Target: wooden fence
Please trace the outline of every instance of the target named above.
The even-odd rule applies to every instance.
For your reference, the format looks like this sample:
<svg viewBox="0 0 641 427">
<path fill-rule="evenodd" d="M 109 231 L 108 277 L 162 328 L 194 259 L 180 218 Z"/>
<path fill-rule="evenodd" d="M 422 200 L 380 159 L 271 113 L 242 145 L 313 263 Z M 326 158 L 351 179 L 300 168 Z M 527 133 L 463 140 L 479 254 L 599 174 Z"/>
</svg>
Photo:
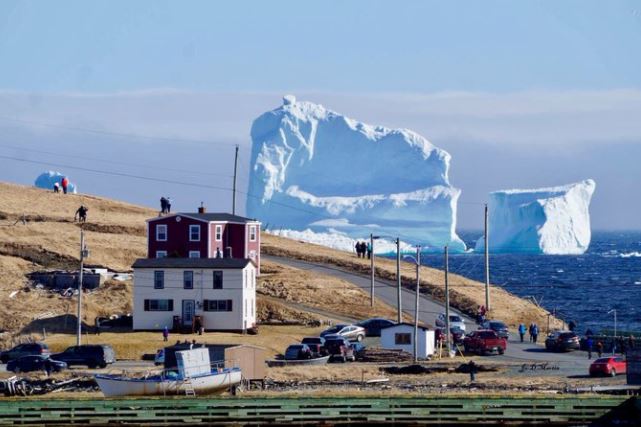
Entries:
<svg viewBox="0 0 641 427">
<path fill-rule="evenodd" d="M 56 400 L 8 399 L 0 400 L 0 425 L 164 425 L 182 424 L 186 425 L 209 424 L 259 425 L 306 424 L 411 424 L 416 425 L 443 424 L 472 425 L 478 423 L 488 423 L 573 425 L 590 422 L 607 413 L 624 401 L 624 397 L 592 398 L 571 397 L 567 398 L 489 398 L 481 397 L 459 398 L 426 397 L 422 398 L 183 398 Z"/>
</svg>

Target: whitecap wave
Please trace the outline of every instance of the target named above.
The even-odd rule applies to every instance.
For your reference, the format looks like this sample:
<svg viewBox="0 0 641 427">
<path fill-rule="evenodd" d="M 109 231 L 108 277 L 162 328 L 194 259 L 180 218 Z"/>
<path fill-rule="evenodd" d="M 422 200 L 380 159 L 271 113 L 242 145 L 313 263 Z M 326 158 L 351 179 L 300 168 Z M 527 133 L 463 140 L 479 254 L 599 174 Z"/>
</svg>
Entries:
<svg viewBox="0 0 641 427">
<path fill-rule="evenodd" d="M 641 252 L 634 251 L 636 252 L 621 253 L 620 252 L 619 257 L 624 258 L 633 258 L 641 257 Z"/>
</svg>

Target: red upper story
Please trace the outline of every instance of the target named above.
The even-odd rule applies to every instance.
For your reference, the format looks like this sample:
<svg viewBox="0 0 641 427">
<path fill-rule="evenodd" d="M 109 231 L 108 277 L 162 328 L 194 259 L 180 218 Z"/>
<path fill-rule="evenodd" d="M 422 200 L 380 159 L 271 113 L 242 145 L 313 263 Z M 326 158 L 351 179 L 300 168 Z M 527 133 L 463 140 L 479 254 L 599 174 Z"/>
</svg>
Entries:
<svg viewBox="0 0 641 427">
<path fill-rule="evenodd" d="M 148 250 L 148 258 L 170 257 L 177 258 L 199 257 L 204 258 L 227 257 L 252 259 L 260 272 L 260 225 L 259 221 L 225 213 L 206 213 L 180 213 L 154 218 L 147 220 Z"/>
</svg>

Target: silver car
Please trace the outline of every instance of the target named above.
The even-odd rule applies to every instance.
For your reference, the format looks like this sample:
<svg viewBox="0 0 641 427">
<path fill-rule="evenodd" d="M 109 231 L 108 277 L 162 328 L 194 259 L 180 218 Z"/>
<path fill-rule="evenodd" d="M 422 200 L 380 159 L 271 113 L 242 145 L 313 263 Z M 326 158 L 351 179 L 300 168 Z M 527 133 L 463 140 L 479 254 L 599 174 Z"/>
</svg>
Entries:
<svg viewBox="0 0 641 427">
<path fill-rule="evenodd" d="M 460 316 L 456 314 L 449 314 L 450 328 L 459 328 L 464 332 L 466 331 L 466 327 L 464 319 Z M 440 313 L 435 322 L 437 326 L 442 328 L 446 326 L 446 318 L 445 313 Z"/>
<path fill-rule="evenodd" d="M 327 335 L 339 335 L 346 338 L 351 341 L 361 341 L 366 337 L 366 332 L 364 328 L 356 325 L 338 324 L 322 332 L 319 336 L 324 337 Z"/>
</svg>

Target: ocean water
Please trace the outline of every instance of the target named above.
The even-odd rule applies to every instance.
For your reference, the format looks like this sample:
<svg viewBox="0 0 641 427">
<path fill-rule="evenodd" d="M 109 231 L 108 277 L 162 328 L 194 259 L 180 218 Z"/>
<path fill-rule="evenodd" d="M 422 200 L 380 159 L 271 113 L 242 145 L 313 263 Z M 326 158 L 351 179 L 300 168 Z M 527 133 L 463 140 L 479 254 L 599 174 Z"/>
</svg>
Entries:
<svg viewBox="0 0 641 427">
<path fill-rule="evenodd" d="M 588 327 L 596 331 L 614 328 L 614 315 L 607 312 L 613 309 L 617 310 L 617 326 L 619 330 L 641 331 L 641 231 L 619 232 L 598 232 L 593 232 L 590 248 L 585 254 L 564 256 L 520 254 L 490 254 L 490 281 L 521 297 L 534 299 L 547 310 L 555 310 L 557 316 L 567 321 L 573 320 L 577 323 L 579 331 L 584 332 Z M 484 281 L 484 267 L 483 254 L 451 254 L 449 259 L 450 271 L 480 281 Z M 442 269 L 445 261 L 442 255 L 422 255 L 422 264 Z M 468 231 L 459 233 L 469 246 L 474 247 L 475 241 L 483 232 Z M 458 286 L 454 280 L 452 287 Z"/>
</svg>

